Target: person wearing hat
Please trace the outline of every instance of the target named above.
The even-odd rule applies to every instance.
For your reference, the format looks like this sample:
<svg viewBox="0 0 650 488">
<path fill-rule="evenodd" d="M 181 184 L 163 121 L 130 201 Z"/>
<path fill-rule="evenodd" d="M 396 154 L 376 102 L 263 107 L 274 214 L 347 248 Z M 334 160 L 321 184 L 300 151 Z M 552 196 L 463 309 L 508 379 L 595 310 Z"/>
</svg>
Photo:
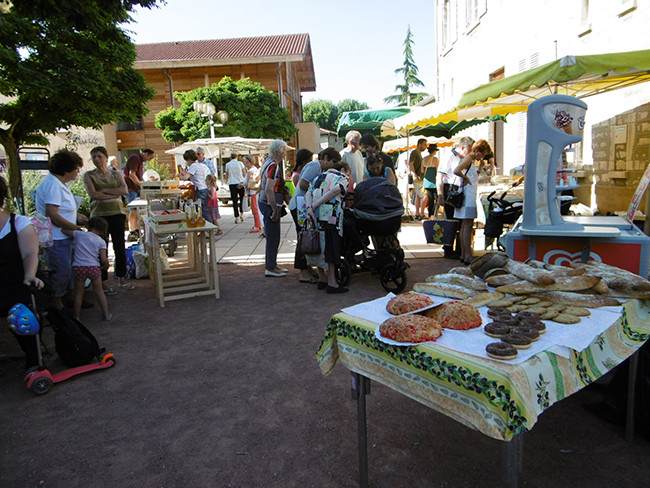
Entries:
<svg viewBox="0 0 650 488">
<path fill-rule="evenodd" d="M 438 147 L 436 143 L 430 143 L 428 146 L 428 156 L 423 161 L 423 173 L 424 171 L 423 188 L 427 192 L 428 214 L 429 218 L 435 217 L 434 212 L 437 199 L 437 189 L 436 184 L 437 172 L 440 162 L 437 156 L 438 151 Z"/>
</svg>

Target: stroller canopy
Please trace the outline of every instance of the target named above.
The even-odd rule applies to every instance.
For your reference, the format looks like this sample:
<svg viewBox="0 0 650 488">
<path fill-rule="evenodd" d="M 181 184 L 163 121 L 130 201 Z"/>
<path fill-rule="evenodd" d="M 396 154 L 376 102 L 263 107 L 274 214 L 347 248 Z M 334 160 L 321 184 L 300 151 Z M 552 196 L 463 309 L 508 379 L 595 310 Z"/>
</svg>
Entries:
<svg viewBox="0 0 650 488">
<path fill-rule="evenodd" d="M 356 185 L 354 193 L 354 203 L 352 209 L 353 214 L 360 219 L 375 221 L 380 221 L 403 215 L 404 209 L 401 195 L 397 187 L 385 178 L 374 177 L 361 182 Z"/>
</svg>

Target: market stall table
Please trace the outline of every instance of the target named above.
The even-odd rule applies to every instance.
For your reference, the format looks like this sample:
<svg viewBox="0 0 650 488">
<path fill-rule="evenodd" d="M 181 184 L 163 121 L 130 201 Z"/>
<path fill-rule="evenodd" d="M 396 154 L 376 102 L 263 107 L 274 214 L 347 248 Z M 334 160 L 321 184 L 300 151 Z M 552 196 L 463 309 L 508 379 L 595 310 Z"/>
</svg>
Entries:
<svg viewBox="0 0 650 488">
<path fill-rule="evenodd" d="M 513 486 L 517 486 L 517 475 L 521 467 L 522 442 L 520 435 L 532 429 L 541 413 L 557 402 L 587 386 L 629 357 L 650 337 L 650 309 L 647 302 L 632 299 L 624 304 L 619 315 L 612 315 L 611 325 L 595 337 L 589 346 L 580 351 L 555 347 L 539 352 L 518 365 L 484 358 L 431 343 L 410 347 L 386 345 L 375 336 L 379 323 L 342 312 L 331 318 L 317 355 L 322 374 L 329 375 L 339 358 L 352 373 L 353 397 L 358 400 L 360 478 L 360 486 L 367 486 L 368 481 L 365 436 L 365 396 L 369 390 L 370 380 L 375 380 L 465 425 L 504 442 L 502 450 L 502 478 Z"/>
<path fill-rule="evenodd" d="M 203 226 L 191 228 L 187 227 L 172 229 L 168 226 L 158 225 L 150 219 L 145 218 L 145 242 L 153 269 L 152 274 L 161 308 L 165 306 L 165 301 L 175 300 L 197 296 L 214 295 L 216 300 L 220 297 L 215 238 L 216 225 L 206 222 Z M 185 232 L 187 236 L 187 259 L 175 261 L 174 266 L 166 267 L 165 258 L 161 252 L 160 237 L 172 233 Z"/>
</svg>

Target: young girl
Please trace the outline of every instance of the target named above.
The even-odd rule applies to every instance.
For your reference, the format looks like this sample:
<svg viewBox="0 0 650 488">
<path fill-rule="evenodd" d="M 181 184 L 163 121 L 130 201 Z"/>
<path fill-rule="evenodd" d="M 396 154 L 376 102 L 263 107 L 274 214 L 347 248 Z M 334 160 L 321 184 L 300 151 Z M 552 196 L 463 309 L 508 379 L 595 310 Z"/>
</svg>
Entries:
<svg viewBox="0 0 650 488">
<path fill-rule="evenodd" d="M 207 201 L 207 213 L 204 218 L 217 226 L 217 230 L 216 235 L 222 235 L 222 231 L 219 225 L 218 220 L 220 216 L 218 204 L 217 187 L 216 175 L 210 174 L 206 176 L 206 183 L 209 193 Z"/>
<path fill-rule="evenodd" d="M 112 315 L 108 310 L 107 300 L 102 287 L 101 271 L 109 267 L 107 252 L 107 247 L 105 239 L 108 233 L 108 223 L 103 217 L 93 217 L 86 224 L 88 232 L 63 230 L 63 232 L 74 237 L 74 255 L 72 265 L 72 269 L 75 282 L 74 307 L 74 317 L 79 318 L 86 279 L 90 279 L 96 296 L 103 314 L 103 320 L 107 321 L 111 320 Z"/>
</svg>

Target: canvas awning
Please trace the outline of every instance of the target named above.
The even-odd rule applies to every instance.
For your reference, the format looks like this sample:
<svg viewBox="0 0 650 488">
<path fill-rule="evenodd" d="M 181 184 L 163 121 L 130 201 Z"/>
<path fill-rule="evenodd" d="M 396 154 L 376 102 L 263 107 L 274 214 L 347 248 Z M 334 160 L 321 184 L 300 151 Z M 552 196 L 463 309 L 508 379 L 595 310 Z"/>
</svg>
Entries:
<svg viewBox="0 0 650 488">
<path fill-rule="evenodd" d="M 233 152 L 241 155 L 252 154 L 264 154 L 268 152 L 269 145 L 274 139 L 257 139 L 237 137 L 232 137 L 197 139 L 193 141 L 184 143 L 180 146 L 164 151 L 169 154 L 183 154 L 186 150 L 201 147 L 206 151 L 206 155 L 210 158 L 227 157 Z M 295 148 L 288 146 L 289 150 Z"/>
<path fill-rule="evenodd" d="M 550 94 L 563 94 L 580 98 L 584 98 L 650 81 L 650 50 L 641 50 L 628 52 L 578 56 L 567 56 L 539 67 L 492 82 L 480 86 L 463 94 L 457 106 L 463 109 L 492 110 L 496 113 L 503 115 L 527 110 L 527 106 L 536 99 Z"/>
<path fill-rule="evenodd" d="M 386 153 L 410 151 L 416 148 L 417 142 L 420 138 L 416 135 L 414 135 L 409 138 L 400 138 L 387 141 L 382 144 L 382 151 Z M 453 137 L 450 139 L 435 137 L 429 136 L 431 137 L 425 137 L 429 144 L 436 143 L 439 148 L 449 147 L 459 141 L 459 137 Z M 408 149 L 407 146 L 407 140 L 408 142 Z"/>
<path fill-rule="evenodd" d="M 378 136 L 382 136 L 382 127 L 385 122 L 410 112 L 410 108 L 406 107 L 396 107 L 392 108 L 373 110 L 374 109 L 344 112 L 339 121 L 337 132 L 339 137 L 343 137 L 351 130 L 355 130 L 363 134 L 369 133 Z"/>
</svg>

